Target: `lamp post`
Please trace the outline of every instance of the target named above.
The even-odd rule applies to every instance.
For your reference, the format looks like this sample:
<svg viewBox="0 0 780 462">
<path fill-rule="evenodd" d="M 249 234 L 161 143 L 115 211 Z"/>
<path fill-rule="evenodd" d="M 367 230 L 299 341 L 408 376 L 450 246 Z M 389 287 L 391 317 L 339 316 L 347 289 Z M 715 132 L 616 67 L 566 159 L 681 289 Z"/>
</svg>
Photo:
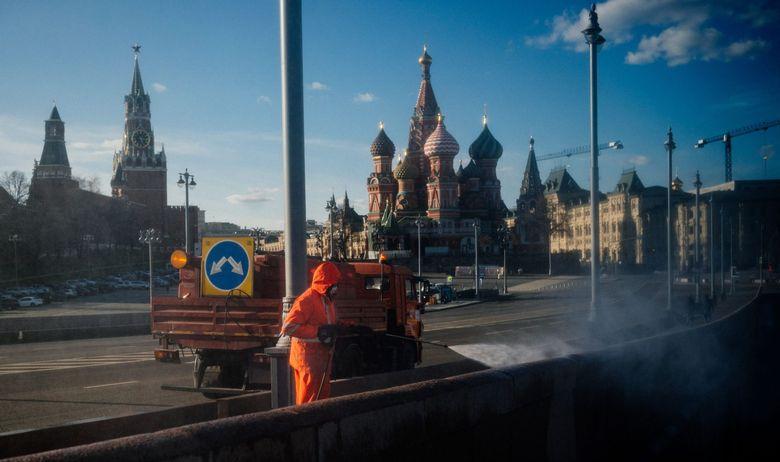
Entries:
<svg viewBox="0 0 780 462">
<path fill-rule="evenodd" d="M 721 202 L 719 211 L 720 219 L 719 231 L 720 243 L 720 268 L 719 266 L 720 274 L 720 294 L 722 299 L 725 295 L 725 284 L 724 261 L 724 224 L 723 203 Z"/>
<path fill-rule="evenodd" d="M 473 225 L 474 229 L 474 272 L 475 298 L 479 298 L 479 279 L 478 244 L 478 237 L 480 226 L 479 219 L 474 219 Z"/>
<path fill-rule="evenodd" d="M 13 234 L 8 237 L 9 242 L 13 242 L 14 252 L 14 257 L 15 279 L 16 286 L 18 289 L 19 285 L 18 262 L 18 250 L 17 248 L 18 242 L 22 240 L 18 234 Z"/>
<path fill-rule="evenodd" d="M 325 208 L 328 212 L 329 232 L 329 254 L 328 259 L 333 261 L 334 257 L 334 241 L 333 220 L 334 214 L 337 209 L 335 199 L 332 195 L 332 197 L 326 204 Z"/>
<path fill-rule="evenodd" d="M 191 250 L 191 245 L 189 235 L 190 228 L 189 225 L 189 189 L 195 187 L 194 175 L 190 174 L 186 168 L 184 173 L 179 173 L 179 180 L 177 181 L 177 185 L 184 188 L 185 192 L 185 250 L 188 255 Z"/>
<path fill-rule="evenodd" d="M 590 133 L 591 161 L 590 184 L 591 240 L 591 300 L 588 320 L 593 323 L 596 319 L 599 302 L 600 251 L 599 232 L 599 194 L 598 161 L 597 76 L 597 54 L 600 47 L 605 41 L 604 37 L 600 35 L 601 29 L 598 23 L 595 2 L 591 7 L 589 14 L 589 26 L 582 31 L 589 46 L 590 56 Z"/>
<path fill-rule="evenodd" d="M 729 224 L 729 266 L 730 282 L 730 286 L 729 293 L 732 294 L 734 293 L 734 286 L 735 280 L 734 282 L 733 259 L 733 219 L 734 218 L 730 217 Z"/>
<path fill-rule="evenodd" d="M 714 228 L 714 192 L 710 195 L 709 226 L 709 240 L 710 248 L 709 252 L 710 274 L 710 299 L 714 301 Z"/>
<path fill-rule="evenodd" d="M 667 175 L 668 179 L 667 188 L 667 274 L 667 303 L 666 308 L 667 314 L 671 314 L 672 304 L 672 286 L 673 282 L 672 269 L 672 209 L 671 202 L 672 180 L 672 160 L 673 152 L 676 147 L 673 137 L 672 128 L 669 127 L 666 141 L 663 143 L 668 154 L 667 159 Z"/>
<path fill-rule="evenodd" d="M 503 252 L 503 268 L 502 272 L 503 278 L 503 293 L 505 296 L 508 292 L 507 285 L 507 248 L 508 248 L 511 231 L 511 229 L 505 224 L 498 228 L 500 241 Z"/>
<path fill-rule="evenodd" d="M 143 243 L 148 245 L 149 265 L 149 298 L 150 310 L 152 306 L 153 288 L 153 268 L 152 249 L 152 245 L 160 241 L 160 234 L 158 230 L 152 228 L 139 231 L 139 242 Z"/>
<path fill-rule="evenodd" d="M 94 241 L 94 235 L 87 234 L 82 236 L 82 240 L 86 246 L 86 257 L 88 268 L 88 274 L 92 277 L 92 265 L 90 259 L 90 252 L 91 242 Z"/>
<path fill-rule="evenodd" d="M 419 215 L 414 223 L 417 227 L 417 243 L 418 265 L 418 272 L 417 276 L 421 278 L 421 261 L 422 257 L 421 248 L 421 227 L 424 223 Z"/>
<path fill-rule="evenodd" d="M 699 305 L 701 297 L 700 293 L 701 289 L 700 285 L 701 281 L 700 260 L 700 208 L 699 204 L 700 198 L 700 189 L 702 185 L 699 172 L 697 170 L 694 185 L 696 187 L 695 200 L 695 249 L 694 253 L 695 259 L 695 275 L 696 279 L 695 286 L 695 303 Z"/>
</svg>

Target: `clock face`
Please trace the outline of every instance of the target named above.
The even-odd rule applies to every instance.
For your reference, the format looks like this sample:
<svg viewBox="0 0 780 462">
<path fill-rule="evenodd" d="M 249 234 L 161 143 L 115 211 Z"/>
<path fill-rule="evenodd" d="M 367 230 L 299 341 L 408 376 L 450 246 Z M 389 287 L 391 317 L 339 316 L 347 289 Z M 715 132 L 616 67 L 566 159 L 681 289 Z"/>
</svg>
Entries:
<svg viewBox="0 0 780 462">
<path fill-rule="evenodd" d="M 144 148 L 148 146 L 150 142 L 150 137 L 149 133 L 144 130 L 135 130 L 131 136 L 131 140 L 134 146 L 140 148 Z"/>
</svg>

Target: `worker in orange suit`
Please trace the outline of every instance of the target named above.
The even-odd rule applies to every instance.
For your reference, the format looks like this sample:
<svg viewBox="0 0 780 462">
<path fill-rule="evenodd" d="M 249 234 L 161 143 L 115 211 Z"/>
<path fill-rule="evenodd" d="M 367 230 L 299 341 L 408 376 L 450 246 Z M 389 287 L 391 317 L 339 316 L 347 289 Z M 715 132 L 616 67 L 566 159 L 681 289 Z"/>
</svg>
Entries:
<svg viewBox="0 0 780 462">
<path fill-rule="evenodd" d="M 332 361 L 331 352 L 337 331 L 337 320 L 333 301 L 336 296 L 341 273 L 333 262 L 324 262 L 315 269 L 311 286 L 297 298 L 283 324 L 282 333 L 292 338 L 289 363 L 294 372 L 296 405 L 330 397 L 330 378 Z"/>
</svg>

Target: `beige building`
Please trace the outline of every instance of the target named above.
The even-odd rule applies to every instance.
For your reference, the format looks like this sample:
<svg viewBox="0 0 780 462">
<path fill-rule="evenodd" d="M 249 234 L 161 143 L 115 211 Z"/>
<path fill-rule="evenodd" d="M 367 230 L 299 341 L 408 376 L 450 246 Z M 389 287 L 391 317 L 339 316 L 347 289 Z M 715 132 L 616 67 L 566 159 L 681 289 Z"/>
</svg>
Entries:
<svg viewBox="0 0 780 462">
<path fill-rule="evenodd" d="M 645 187 L 634 168 L 623 172 L 613 191 L 600 195 L 600 207 L 599 212 L 601 261 L 606 268 L 614 265 L 659 268 L 664 266 L 666 251 L 666 188 L 658 186 Z M 563 254 L 583 265 L 590 261 L 591 227 L 589 192 L 578 185 L 565 168 L 552 170 L 545 184 L 545 199 L 550 232 L 551 251 L 552 255 Z M 676 178 L 673 189 L 673 202 L 685 201 L 689 195 L 681 191 L 682 183 Z"/>
</svg>

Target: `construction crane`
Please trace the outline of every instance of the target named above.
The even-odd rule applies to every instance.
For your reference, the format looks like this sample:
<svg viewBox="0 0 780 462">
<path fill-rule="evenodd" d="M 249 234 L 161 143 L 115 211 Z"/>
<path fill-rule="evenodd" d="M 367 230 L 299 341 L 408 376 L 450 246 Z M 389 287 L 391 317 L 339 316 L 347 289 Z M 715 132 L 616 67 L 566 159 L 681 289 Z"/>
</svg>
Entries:
<svg viewBox="0 0 780 462">
<path fill-rule="evenodd" d="M 706 145 L 718 141 L 722 141 L 725 146 L 725 182 L 732 182 L 732 157 L 731 138 L 762 130 L 765 131 L 769 128 L 780 125 L 780 119 L 776 120 L 768 121 L 746 126 L 735 130 L 730 130 L 723 134 L 703 139 L 698 140 L 693 148 L 701 148 Z"/>
<path fill-rule="evenodd" d="M 590 145 L 585 145 L 574 148 L 568 149 L 555 153 L 548 154 L 538 157 L 536 161 L 544 161 L 564 157 L 570 157 L 572 156 L 590 152 Z M 616 140 L 606 143 L 598 144 L 598 150 L 612 149 L 617 150 L 623 149 L 622 141 Z"/>
</svg>

